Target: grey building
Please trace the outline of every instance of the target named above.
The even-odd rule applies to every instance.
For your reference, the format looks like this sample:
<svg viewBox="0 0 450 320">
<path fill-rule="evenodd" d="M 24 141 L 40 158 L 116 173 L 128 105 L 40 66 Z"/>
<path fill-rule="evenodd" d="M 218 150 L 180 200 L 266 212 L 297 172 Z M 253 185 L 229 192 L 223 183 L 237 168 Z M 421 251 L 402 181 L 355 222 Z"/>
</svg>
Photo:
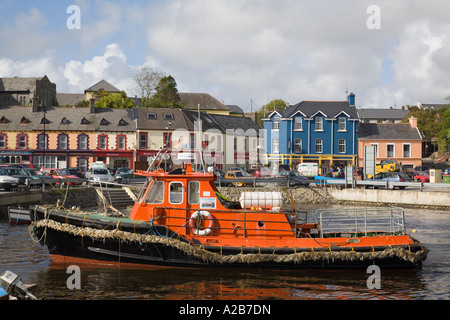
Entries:
<svg viewBox="0 0 450 320">
<path fill-rule="evenodd" d="M 36 96 L 39 106 L 53 106 L 57 105 L 56 92 L 56 84 L 52 83 L 47 76 L 41 77 L 26 77 L 0 78 L 0 107 L 16 106 L 21 105 L 31 106 L 33 97 Z"/>
</svg>

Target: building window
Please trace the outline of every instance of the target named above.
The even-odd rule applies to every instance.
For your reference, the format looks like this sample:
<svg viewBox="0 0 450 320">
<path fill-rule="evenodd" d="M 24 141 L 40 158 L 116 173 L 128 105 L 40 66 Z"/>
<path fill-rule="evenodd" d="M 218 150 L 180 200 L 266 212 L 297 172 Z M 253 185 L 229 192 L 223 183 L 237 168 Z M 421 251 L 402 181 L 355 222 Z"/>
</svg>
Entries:
<svg viewBox="0 0 450 320">
<path fill-rule="evenodd" d="M 147 137 L 148 137 L 147 133 L 140 133 L 139 138 L 139 148 L 142 149 L 147 149 Z"/>
<path fill-rule="evenodd" d="M 302 139 L 300 138 L 295 138 L 294 141 L 294 153 L 301 153 L 302 151 Z"/>
<path fill-rule="evenodd" d="M 66 134 L 59 134 L 58 137 L 58 149 L 68 149 L 68 135 Z"/>
<path fill-rule="evenodd" d="M 86 158 L 78 158 L 78 161 L 77 166 L 82 172 L 86 172 L 88 169 L 88 159 Z"/>
<path fill-rule="evenodd" d="M 274 117 L 273 120 L 273 130 L 279 130 L 279 119 L 280 121 L 279 117 Z"/>
<path fill-rule="evenodd" d="M 156 120 L 157 118 L 157 117 L 156 113 L 147 113 L 147 119 L 152 120 Z"/>
<path fill-rule="evenodd" d="M 346 118 L 344 117 L 338 117 L 338 131 L 346 131 Z"/>
<path fill-rule="evenodd" d="M 321 117 L 316 117 L 315 120 L 315 131 L 323 131 L 323 118 Z"/>
<path fill-rule="evenodd" d="M 195 150 L 195 136 L 194 134 L 190 134 L 190 146 L 191 150 Z"/>
<path fill-rule="evenodd" d="M 338 152 L 341 153 L 345 153 L 346 151 L 346 140 L 344 139 L 339 139 L 338 142 Z"/>
<path fill-rule="evenodd" d="M 37 138 L 38 140 L 38 149 L 47 149 L 48 145 L 48 135 L 43 133 L 41 134 L 39 134 Z"/>
<path fill-rule="evenodd" d="M 0 134 L 0 149 L 5 149 L 7 145 L 7 135 L 5 134 Z"/>
<path fill-rule="evenodd" d="M 78 149 L 83 150 L 87 150 L 88 148 L 88 136 L 85 134 L 80 134 L 78 137 Z"/>
<path fill-rule="evenodd" d="M 315 139 L 315 152 L 318 153 L 322 153 L 323 151 L 323 143 L 322 139 Z"/>
<path fill-rule="evenodd" d="M 26 134 L 19 134 L 17 137 L 17 148 L 20 149 L 27 149 L 28 147 L 28 135 Z"/>
<path fill-rule="evenodd" d="M 379 157 L 378 152 L 378 144 L 372 144 L 369 146 L 374 146 L 375 148 L 375 153 L 377 159 Z"/>
<path fill-rule="evenodd" d="M 163 113 L 163 119 L 166 120 L 172 120 L 174 119 L 174 115 L 171 113 Z"/>
<path fill-rule="evenodd" d="M 171 147 L 172 133 L 163 133 L 163 140 L 164 148 L 166 149 L 170 149 Z"/>
<path fill-rule="evenodd" d="M 302 130 L 302 118 L 300 117 L 295 117 L 294 120 L 294 130 Z"/>
<path fill-rule="evenodd" d="M 19 100 L 20 105 L 25 105 L 27 104 L 27 100 L 26 96 L 21 96 L 20 95 Z"/>
<path fill-rule="evenodd" d="M 100 135 L 98 138 L 98 149 L 102 150 L 106 150 L 107 149 L 108 141 L 108 136 L 106 135 Z"/>
<path fill-rule="evenodd" d="M 125 150 L 126 148 L 126 137 L 121 135 L 117 136 L 117 149 L 120 150 Z"/>
<path fill-rule="evenodd" d="M 408 158 L 411 157 L 411 145 L 409 144 L 403 144 L 403 156 L 404 158 Z"/>
<path fill-rule="evenodd" d="M 395 154 L 395 151 L 394 144 L 387 144 L 387 157 L 389 158 L 393 158 Z"/>
<path fill-rule="evenodd" d="M 272 153 L 279 153 L 279 139 L 277 138 L 273 138 L 272 141 Z"/>
</svg>

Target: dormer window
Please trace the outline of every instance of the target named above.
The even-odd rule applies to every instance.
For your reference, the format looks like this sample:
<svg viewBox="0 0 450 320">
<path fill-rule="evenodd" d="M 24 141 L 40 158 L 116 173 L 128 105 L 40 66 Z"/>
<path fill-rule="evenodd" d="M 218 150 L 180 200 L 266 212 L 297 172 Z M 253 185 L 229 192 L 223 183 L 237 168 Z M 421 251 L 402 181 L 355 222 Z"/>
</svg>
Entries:
<svg viewBox="0 0 450 320">
<path fill-rule="evenodd" d="M 10 122 L 9 121 L 6 117 L 2 116 L 0 119 L 0 123 L 2 124 L 6 124 Z"/>
<path fill-rule="evenodd" d="M 122 119 L 120 120 L 118 125 L 121 126 L 125 126 L 129 124 L 124 120 Z"/>
<path fill-rule="evenodd" d="M 147 119 L 152 120 L 156 120 L 157 118 L 156 113 L 147 113 Z"/>
<path fill-rule="evenodd" d="M 42 118 L 40 124 L 49 124 L 50 122 L 47 118 L 43 117 L 45 118 Z"/>
<path fill-rule="evenodd" d="M 104 118 L 103 117 L 100 123 L 100 125 L 105 126 L 109 125 L 111 123 L 108 121 Z"/>
<path fill-rule="evenodd" d="M 66 125 L 70 124 L 70 120 L 69 120 L 65 117 L 63 117 L 61 121 L 61 124 Z"/>
<path fill-rule="evenodd" d="M 173 114 L 171 113 L 163 113 L 163 116 L 164 120 L 173 120 L 174 118 Z"/>
<path fill-rule="evenodd" d="M 30 123 L 30 119 L 29 121 L 25 116 L 23 116 L 20 121 L 20 124 L 29 124 Z"/>
<path fill-rule="evenodd" d="M 83 117 L 82 121 L 81 119 L 81 125 L 89 125 L 90 124 L 90 120 L 89 122 L 86 118 Z"/>
</svg>

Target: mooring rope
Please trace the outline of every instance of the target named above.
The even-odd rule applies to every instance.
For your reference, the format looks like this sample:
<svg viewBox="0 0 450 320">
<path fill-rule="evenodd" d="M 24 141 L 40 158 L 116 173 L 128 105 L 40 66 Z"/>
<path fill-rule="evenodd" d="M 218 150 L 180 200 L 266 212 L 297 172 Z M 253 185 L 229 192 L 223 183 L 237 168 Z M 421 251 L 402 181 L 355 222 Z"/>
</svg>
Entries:
<svg viewBox="0 0 450 320">
<path fill-rule="evenodd" d="M 32 223 L 29 228 L 31 234 L 35 228 L 44 228 L 44 234 L 48 228 L 86 238 L 89 237 L 95 240 L 116 239 L 123 242 L 132 242 L 167 245 L 182 251 L 189 255 L 209 263 L 229 264 L 238 263 L 260 263 L 264 262 L 287 263 L 292 263 L 296 264 L 308 261 L 333 261 L 337 260 L 346 261 L 359 261 L 387 259 L 396 257 L 414 264 L 426 259 L 428 251 L 424 246 L 416 252 L 400 248 L 388 248 L 382 251 L 359 252 L 355 251 L 314 251 L 313 249 L 309 252 L 297 252 L 290 254 L 260 254 L 262 253 L 250 254 L 222 255 L 222 253 L 214 253 L 192 245 L 174 238 L 155 235 L 133 233 L 121 230 L 117 224 L 116 229 L 112 230 L 96 229 L 89 227 L 78 227 L 68 224 L 60 223 L 50 219 L 43 219 Z"/>
</svg>

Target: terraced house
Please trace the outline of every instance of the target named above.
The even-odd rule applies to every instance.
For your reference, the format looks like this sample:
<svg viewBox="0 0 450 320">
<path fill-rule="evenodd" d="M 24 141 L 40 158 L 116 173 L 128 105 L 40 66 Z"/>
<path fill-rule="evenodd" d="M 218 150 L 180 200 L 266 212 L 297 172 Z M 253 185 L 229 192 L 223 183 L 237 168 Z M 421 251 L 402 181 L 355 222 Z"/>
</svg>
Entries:
<svg viewBox="0 0 450 320">
<path fill-rule="evenodd" d="M 113 167 L 126 166 L 133 166 L 134 154 L 132 148 L 136 144 L 135 126 L 131 110 L 121 109 L 96 109 L 92 107 L 39 107 L 35 98 L 32 106 L 13 106 L 0 108 L 0 162 L 8 164 L 13 163 L 28 164 L 37 167 L 56 168 L 79 167 L 86 171 L 90 162 L 97 161 L 105 161 Z"/>
<path fill-rule="evenodd" d="M 322 169 L 322 173 L 327 172 L 329 168 L 337 164 L 350 165 L 356 165 L 358 150 L 358 117 L 355 107 L 355 95 L 351 92 L 346 101 L 303 101 L 297 104 L 288 106 L 283 110 L 272 112 L 264 119 L 266 162 L 274 161 L 287 165 L 294 165 L 304 162 L 317 162 Z"/>
</svg>

